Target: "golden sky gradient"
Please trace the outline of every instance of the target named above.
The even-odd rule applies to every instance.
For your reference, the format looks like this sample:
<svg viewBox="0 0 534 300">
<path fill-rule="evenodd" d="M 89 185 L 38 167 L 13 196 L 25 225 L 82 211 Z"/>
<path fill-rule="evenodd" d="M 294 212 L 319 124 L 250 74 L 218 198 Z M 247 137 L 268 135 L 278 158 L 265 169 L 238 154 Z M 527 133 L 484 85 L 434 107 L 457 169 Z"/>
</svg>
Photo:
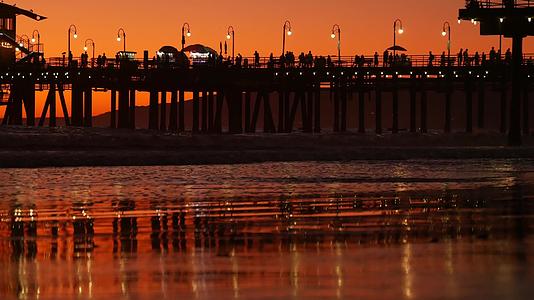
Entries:
<svg viewBox="0 0 534 300">
<path fill-rule="evenodd" d="M 86 1 L 72 0 L 53 0 L 41 1 L 19 0 L 17 6 L 34 11 L 50 18 L 39 23 L 19 16 L 18 34 L 30 35 L 35 28 L 40 31 L 46 57 L 60 56 L 67 48 L 67 31 L 70 24 L 76 24 L 78 31 L 78 39 L 72 41 L 72 49 L 75 56 L 79 56 L 83 50 L 85 40 L 90 37 L 95 41 L 97 55 L 104 52 L 109 58 L 122 48 L 122 44 L 116 41 L 118 28 L 122 27 L 126 30 L 128 50 L 137 51 L 140 58 L 144 49 L 149 51 L 151 57 L 162 45 L 172 45 L 179 48 L 182 23 L 187 22 L 191 25 L 192 36 L 187 40 L 187 44 L 201 43 L 218 50 L 220 41 L 224 41 L 228 26 L 233 25 L 236 33 L 236 52 L 249 57 L 257 49 L 263 57 L 272 52 L 276 55 L 280 55 L 282 43 L 282 27 L 285 20 L 291 20 L 294 34 L 287 39 L 286 49 L 298 53 L 310 50 L 315 54 L 336 54 L 336 42 L 329 37 L 334 23 L 340 24 L 342 32 L 342 55 L 369 54 L 382 51 L 393 43 L 393 22 L 397 17 L 403 21 L 404 34 L 398 37 L 398 43 L 409 50 L 409 54 L 441 53 L 446 47 L 446 38 L 441 35 L 443 21 L 449 21 L 452 26 L 452 52 L 456 53 L 460 47 L 469 48 L 471 53 L 477 50 L 486 52 L 492 46 L 498 46 L 498 37 L 479 37 L 479 28 L 469 22 L 457 23 L 458 10 L 465 4 L 465 0 L 385 0 L 381 1 L 371 0 L 272 0 L 268 1 L 250 0 L 219 1 L 213 0 L 166 1 L 156 0 L 151 1 L 101 0 Z M 110 110 L 108 101 L 102 102 L 96 94 L 95 114 Z M 534 52 L 532 38 L 525 40 L 525 52 Z M 503 49 L 510 47 L 510 40 L 504 39 Z M 144 103 L 144 97 L 140 96 L 140 104 Z"/>
</svg>

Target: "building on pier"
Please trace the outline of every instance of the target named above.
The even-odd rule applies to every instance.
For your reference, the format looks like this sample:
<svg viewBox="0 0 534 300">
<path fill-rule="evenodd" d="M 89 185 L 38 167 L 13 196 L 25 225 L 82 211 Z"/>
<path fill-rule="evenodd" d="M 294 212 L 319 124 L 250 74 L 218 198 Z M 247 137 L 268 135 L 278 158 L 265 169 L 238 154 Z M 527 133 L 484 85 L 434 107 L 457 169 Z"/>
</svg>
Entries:
<svg viewBox="0 0 534 300">
<path fill-rule="evenodd" d="M 2 3 L 0 3 L 0 67 L 5 67 L 13 65 L 16 60 L 16 48 L 27 55 L 31 55 L 31 49 L 19 45 L 17 41 L 16 18 L 19 14 L 35 20 L 40 21 L 46 19 L 46 17 L 37 14 L 30 10 L 22 9 L 13 5 Z"/>
</svg>

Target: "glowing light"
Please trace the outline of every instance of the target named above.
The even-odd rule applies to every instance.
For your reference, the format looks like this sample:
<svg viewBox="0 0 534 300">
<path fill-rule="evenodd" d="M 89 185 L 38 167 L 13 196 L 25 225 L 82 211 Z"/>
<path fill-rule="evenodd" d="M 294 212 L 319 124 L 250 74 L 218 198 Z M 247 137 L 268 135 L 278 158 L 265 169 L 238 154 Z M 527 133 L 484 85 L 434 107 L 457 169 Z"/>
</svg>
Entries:
<svg viewBox="0 0 534 300">
<path fill-rule="evenodd" d="M 461 20 L 459 18 L 458 20 L 458 24 L 461 24 Z"/>
<path fill-rule="evenodd" d="M 229 34 L 225 37 L 229 40 L 231 39 L 231 35 Z"/>
<path fill-rule="evenodd" d="M 501 24 L 502 23 L 504 22 L 504 18 L 501 17 L 499 20 Z"/>
<path fill-rule="evenodd" d="M 89 49 L 86 47 L 84 47 L 84 51 L 87 51 Z"/>
<path fill-rule="evenodd" d="M 403 34 L 404 31 L 401 27 L 398 31 L 399 34 Z"/>
<path fill-rule="evenodd" d="M 331 35 L 332 40 L 333 39 L 337 36 L 333 33 Z"/>
<path fill-rule="evenodd" d="M 186 33 L 187 37 L 191 37 L 191 32 L 189 31 Z"/>
<path fill-rule="evenodd" d="M 79 36 L 75 33 L 73 36 L 75 39 Z"/>
<path fill-rule="evenodd" d="M 35 43 L 35 38 L 32 38 L 31 41 L 33 43 Z"/>
<path fill-rule="evenodd" d="M 120 42 L 121 40 L 121 38 L 119 37 L 117 37 L 117 41 Z"/>
<path fill-rule="evenodd" d="M 292 31 L 290 29 L 287 33 L 288 36 L 291 36 L 292 35 Z"/>
<path fill-rule="evenodd" d="M 18 46 L 23 47 L 23 43 L 22 42 L 18 44 L 20 45 Z"/>
<path fill-rule="evenodd" d="M 444 30 L 442 33 L 442 36 L 446 36 L 447 34 Z"/>
<path fill-rule="evenodd" d="M 528 20 L 529 24 L 532 20 L 532 17 L 529 17 Z"/>
</svg>

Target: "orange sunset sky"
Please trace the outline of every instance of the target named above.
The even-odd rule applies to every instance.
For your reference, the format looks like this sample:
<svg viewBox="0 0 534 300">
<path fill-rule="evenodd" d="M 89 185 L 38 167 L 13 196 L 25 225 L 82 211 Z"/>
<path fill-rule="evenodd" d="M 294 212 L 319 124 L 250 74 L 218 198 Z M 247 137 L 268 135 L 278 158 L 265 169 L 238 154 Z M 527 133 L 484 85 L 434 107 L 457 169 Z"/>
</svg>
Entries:
<svg viewBox="0 0 534 300">
<path fill-rule="evenodd" d="M 147 1 L 105 0 L 82 1 L 76 0 L 54 0 L 40 1 L 18 0 L 17 6 L 34 11 L 50 19 L 38 22 L 22 17 L 18 18 L 18 34 L 30 35 L 35 28 L 40 31 L 46 57 L 60 56 L 67 49 L 67 31 L 70 24 L 76 24 L 78 31 L 78 39 L 72 41 L 73 56 L 79 56 L 88 37 L 95 41 L 97 55 L 104 52 L 110 57 L 122 48 L 122 44 L 116 41 L 118 27 L 126 30 L 128 50 L 137 51 L 140 58 L 144 50 L 149 50 L 151 57 L 162 45 L 172 45 L 179 48 L 181 27 L 184 22 L 190 23 L 192 35 L 186 44 L 201 43 L 218 50 L 220 41 L 224 41 L 228 25 L 232 25 L 236 32 L 236 52 L 248 57 L 257 49 L 262 56 L 268 56 L 270 52 L 280 55 L 282 43 L 282 26 L 286 19 L 291 21 L 294 34 L 287 39 L 286 49 L 298 53 L 310 50 L 315 54 L 336 54 L 336 42 L 330 38 L 332 24 L 339 23 L 342 31 L 342 55 L 379 53 L 392 44 L 393 21 L 398 17 L 403 21 L 404 34 L 398 37 L 398 43 L 409 50 L 408 54 L 440 53 L 446 49 L 446 39 L 441 34 L 443 22 L 448 20 L 452 26 L 452 52 L 456 53 L 460 47 L 469 48 L 471 53 L 475 51 L 487 51 L 492 45 L 498 47 L 498 37 L 479 37 L 479 28 L 468 22 L 457 23 L 458 9 L 464 6 L 465 0 L 329 0 L 272 0 L 268 1 L 250 0 L 217 1 L 213 0 L 166 1 L 158 0 Z M 97 93 L 95 97 L 95 115 L 109 110 L 109 96 L 105 93 Z M 534 52 L 534 45 L 531 38 L 525 40 L 525 52 Z M 147 105 L 147 95 L 139 94 L 139 105 Z M 503 51 L 510 46 L 510 41 L 504 38 Z M 43 107 L 38 101 L 38 111 Z"/>
</svg>

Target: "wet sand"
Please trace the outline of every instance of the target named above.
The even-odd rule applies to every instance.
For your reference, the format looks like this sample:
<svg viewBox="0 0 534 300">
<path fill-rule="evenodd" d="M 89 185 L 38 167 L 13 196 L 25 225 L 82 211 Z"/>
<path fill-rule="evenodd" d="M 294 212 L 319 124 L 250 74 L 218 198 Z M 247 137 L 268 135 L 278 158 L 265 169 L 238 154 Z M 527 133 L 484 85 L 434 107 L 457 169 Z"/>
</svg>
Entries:
<svg viewBox="0 0 534 300">
<path fill-rule="evenodd" d="M 336 161 L 369 160 L 443 159 L 496 158 L 534 158 L 534 140 L 532 136 L 524 137 L 524 147 L 512 148 L 506 146 L 507 137 L 496 133 L 466 134 L 460 133 L 445 135 L 436 133 L 420 134 L 403 133 L 396 135 L 388 134 L 382 135 L 349 133 L 341 134 L 327 133 L 311 135 L 298 133 L 289 134 L 221 135 L 163 133 L 145 130 L 113 130 L 101 128 L 19 128 L 0 128 L 0 167 L 129 166 L 164 165 L 227 164 L 278 161 Z"/>
</svg>

